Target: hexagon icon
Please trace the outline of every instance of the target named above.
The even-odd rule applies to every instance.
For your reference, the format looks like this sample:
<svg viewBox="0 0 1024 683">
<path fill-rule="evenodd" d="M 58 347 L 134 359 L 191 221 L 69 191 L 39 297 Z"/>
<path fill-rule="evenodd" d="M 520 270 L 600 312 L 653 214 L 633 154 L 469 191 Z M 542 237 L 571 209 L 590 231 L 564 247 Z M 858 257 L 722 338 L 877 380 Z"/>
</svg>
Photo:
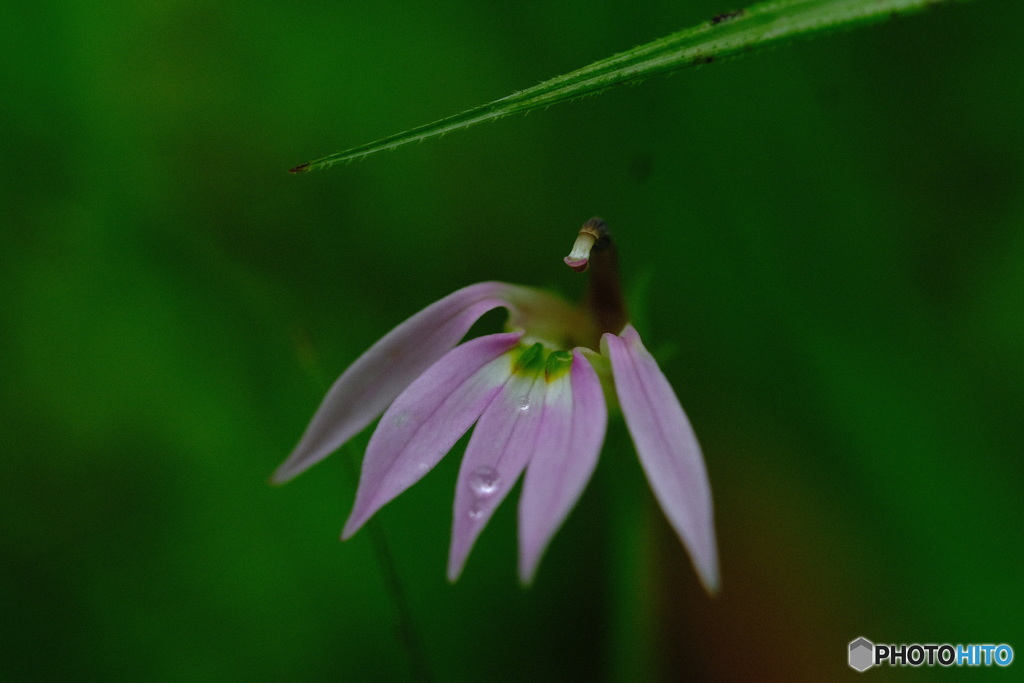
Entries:
<svg viewBox="0 0 1024 683">
<path fill-rule="evenodd" d="M 860 637 L 849 644 L 849 666 L 861 673 L 873 665 L 873 652 L 874 646 L 872 642 L 862 637 Z"/>
</svg>

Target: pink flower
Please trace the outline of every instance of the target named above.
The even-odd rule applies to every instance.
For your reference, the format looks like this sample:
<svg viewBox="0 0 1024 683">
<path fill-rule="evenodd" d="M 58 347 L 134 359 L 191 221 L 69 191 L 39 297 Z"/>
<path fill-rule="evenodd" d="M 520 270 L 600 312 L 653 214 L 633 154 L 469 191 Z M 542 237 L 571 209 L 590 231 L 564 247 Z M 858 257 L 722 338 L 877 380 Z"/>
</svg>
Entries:
<svg viewBox="0 0 1024 683">
<path fill-rule="evenodd" d="M 466 287 L 427 307 L 391 331 L 352 364 L 332 386 L 292 454 L 275 473 L 274 482 L 285 482 L 326 457 L 383 413 L 367 447 L 354 507 L 341 536 L 347 540 L 377 511 L 429 472 L 476 422 L 461 465 L 456 485 L 448 577 L 457 580 L 475 541 L 502 500 L 525 470 L 519 509 L 519 576 L 524 583 L 531 582 L 544 550 L 581 495 L 594 470 L 605 435 L 607 414 L 602 383 L 612 384 L 642 466 L 659 503 L 688 551 L 705 588 L 713 593 L 718 587 L 718 565 L 710 488 L 699 444 L 672 388 L 630 323 L 600 335 L 600 353 L 579 343 L 589 335 L 596 340 L 593 322 L 580 310 L 545 292 L 510 284 L 487 282 Z M 509 309 L 509 331 L 459 342 L 476 320 L 497 306 Z M 590 244 L 581 255 L 574 247 L 571 267 L 586 270 Z"/>
</svg>

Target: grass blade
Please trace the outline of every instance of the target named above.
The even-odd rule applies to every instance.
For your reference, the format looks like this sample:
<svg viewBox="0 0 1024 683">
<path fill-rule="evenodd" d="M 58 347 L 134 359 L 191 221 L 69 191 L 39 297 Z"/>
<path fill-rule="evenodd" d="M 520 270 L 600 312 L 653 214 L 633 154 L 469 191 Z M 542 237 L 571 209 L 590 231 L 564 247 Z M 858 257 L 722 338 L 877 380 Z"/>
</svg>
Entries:
<svg viewBox="0 0 1024 683">
<path fill-rule="evenodd" d="M 484 122 L 596 94 L 612 87 L 635 82 L 649 77 L 746 53 L 784 41 L 881 21 L 895 16 L 913 13 L 935 6 L 964 0 L 769 0 L 741 10 L 720 14 L 701 24 L 621 53 L 489 103 L 443 119 L 297 166 L 289 172 L 299 173 L 328 167 L 438 136 Z"/>
</svg>

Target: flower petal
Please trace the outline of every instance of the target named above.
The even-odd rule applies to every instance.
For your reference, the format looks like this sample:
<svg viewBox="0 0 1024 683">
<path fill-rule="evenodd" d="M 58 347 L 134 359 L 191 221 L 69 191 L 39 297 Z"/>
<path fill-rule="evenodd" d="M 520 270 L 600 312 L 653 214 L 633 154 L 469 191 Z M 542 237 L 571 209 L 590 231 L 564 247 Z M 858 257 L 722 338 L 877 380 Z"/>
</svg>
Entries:
<svg viewBox="0 0 1024 683">
<path fill-rule="evenodd" d="M 379 509 L 421 478 L 436 465 L 477 419 L 510 378 L 513 360 L 507 355 L 523 335 L 519 332 L 490 335 L 472 340 L 450 351 L 403 391 L 385 413 L 369 442 L 364 460 L 354 508 L 344 528 L 342 539 L 348 539 Z"/>
<path fill-rule="evenodd" d="M 596 466 L 606 430 L 607 411 L 600 382 L 596 373 L 580 351 L 575 350 L 569 375 L 548 383 L 543 416 L 535 452 L 528 464 L 519 505 L 519 573 L 523 584 L 531 583 L 538 564 L 552 537 L 561 526 L 586 486 Z"/>
<path fill-rule="evenodd" d="M 453 293 L 422 310 L 385 335 L 351 365 L 332 386 L 311 420 L 297 446 L 272 477 L 273 482 L 282 483 L 296 476 L 329 455 L 379 416 L 401 391 L 455 345 L 484 313 L 500 306 L 508 306 L 508 299 L 523 288 L 496 282 L 485 282 L 468 286 Z"/>
<path fill-rule="evenodd" d="M 714 530 L 711 491 L 701 451 L 690 424 L 669 383 L 631 325 L 627 325 L 619 337 L 606 332 L 602 339 L 604 353 L 610 356 L 614 382 L 622 411 L 650 485 L 663 510 L 690 554 L 702 583 L 710 593 L 716 592 L 719 582 L 717 547 Z"/>
<path fill-rule="evenodd" d="M 544 396 L 547 384 L 542 374 L 538 377 L 518 372 L 511 377 L 500 393 L 484 411 L 471 437 L 458 475 L 454 504 L 452 540 L 448 566 L 448 579 L 454 582 L 460 575 L 473 544 L 499 504 L 512 488 L 534 451 L 544 412 Z"/>
</svg>

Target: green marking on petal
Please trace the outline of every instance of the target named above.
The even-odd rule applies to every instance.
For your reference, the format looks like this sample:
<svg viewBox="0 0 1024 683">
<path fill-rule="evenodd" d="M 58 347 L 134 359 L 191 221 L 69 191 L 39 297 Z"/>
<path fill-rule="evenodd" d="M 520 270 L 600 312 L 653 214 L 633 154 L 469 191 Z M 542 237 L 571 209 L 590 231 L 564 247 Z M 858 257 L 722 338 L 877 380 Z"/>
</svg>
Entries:
<svg viewBox="0 0 1024 683">
<path fill-rule="evenodd" d="M 512 373 L 527 376 L 536 377 L 544 370 L 545 362 L 545 354 L 543 345 L 540 343 L 536 343 L 529 347 L 519 347 L 518 357 L 513 353 L 513 362 Z"/>
<path fill-rule="evenodd" d="M 571 368 L 573 358 L 573 354 L 568 351 L 554 351 L 548 356 L 545 368 L 545 378 L 549 383 L 559 379 L 568 373 Z"/>
<path fill-rule="evenodd" d="M 538 342 L 528 346 L 521 345 L 510 353 L 513 374 L 535 379 L 543 375 L 547 382 L 553 382 L 565 376 L 571 368 L 573 360 L 573 352 L 562 350 L 551 350 L 543 344 Z"/>
</svg>

